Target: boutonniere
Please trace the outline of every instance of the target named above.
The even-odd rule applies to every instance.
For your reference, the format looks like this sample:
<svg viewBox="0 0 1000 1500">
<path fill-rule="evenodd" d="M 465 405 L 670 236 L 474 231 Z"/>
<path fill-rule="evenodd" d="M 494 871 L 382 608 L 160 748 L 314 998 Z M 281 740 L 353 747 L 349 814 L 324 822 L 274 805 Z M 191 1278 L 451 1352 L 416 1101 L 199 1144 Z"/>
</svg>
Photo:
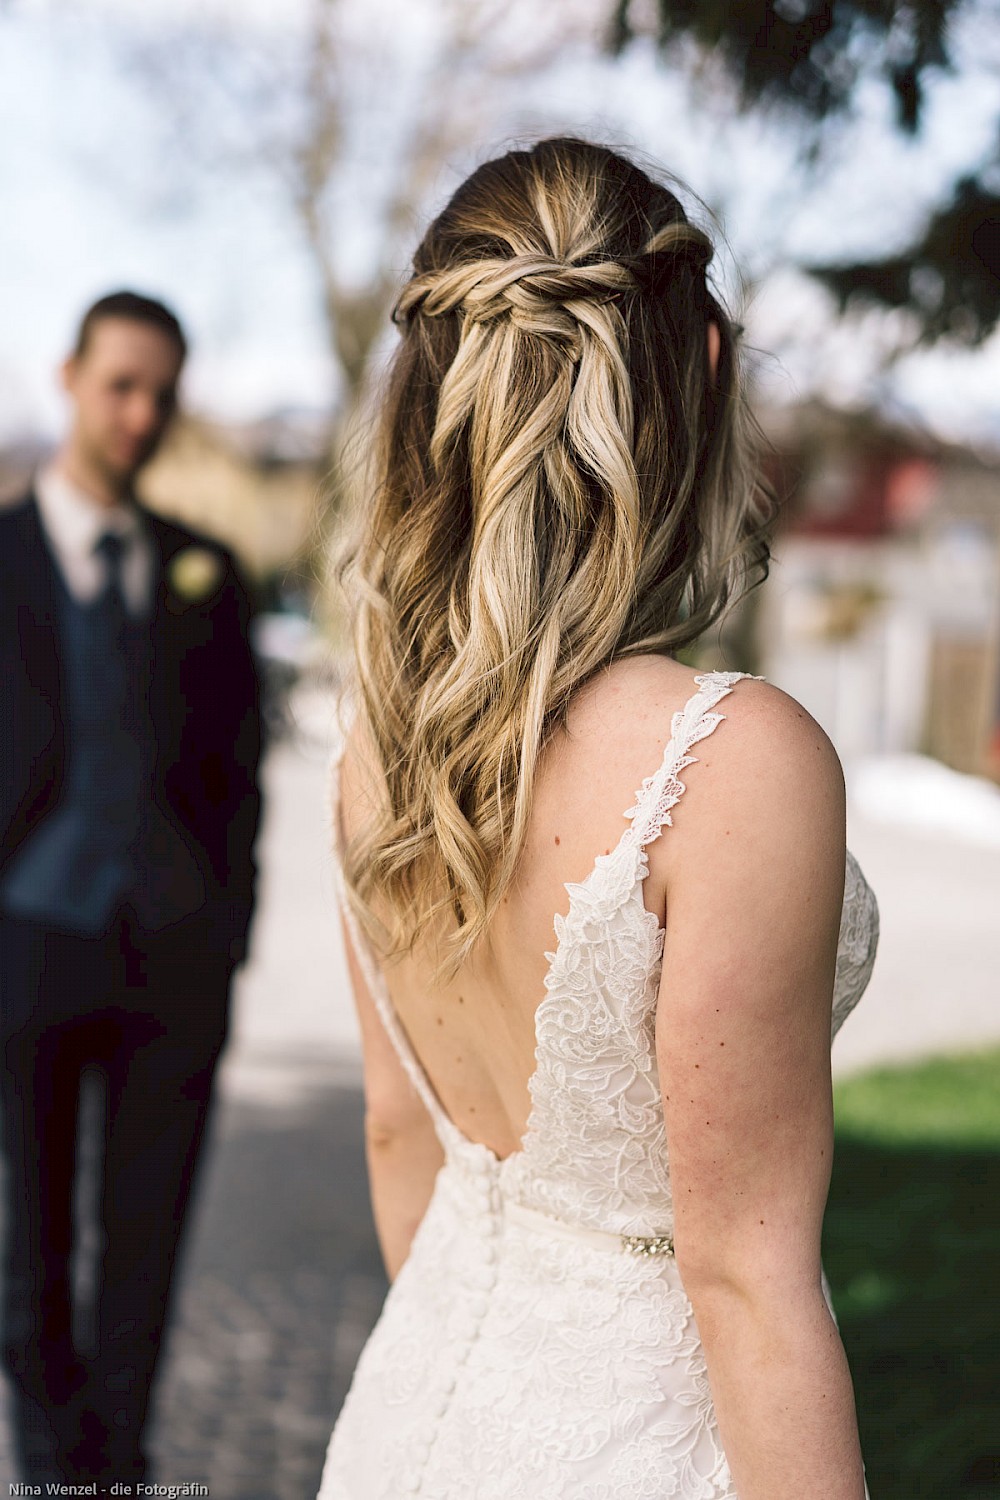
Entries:
<svg viewBox="0 0 1000 1500">
<path fill-rule="evenodd" d="M 216 552 L 202 546 L 192 545 L 184 548 L 174 555 L 168 566 L 167 574 L 170 591 L 185 605 L 203 603 L 215 593 L 222 579 L 224 568 L 222 560 Z"/>
</svg>

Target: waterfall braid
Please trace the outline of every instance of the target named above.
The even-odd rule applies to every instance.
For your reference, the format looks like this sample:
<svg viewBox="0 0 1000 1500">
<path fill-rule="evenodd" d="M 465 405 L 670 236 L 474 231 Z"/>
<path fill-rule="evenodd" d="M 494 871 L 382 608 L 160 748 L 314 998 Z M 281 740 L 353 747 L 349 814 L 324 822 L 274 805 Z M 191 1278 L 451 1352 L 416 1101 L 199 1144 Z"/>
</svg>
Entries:
<svg viewBox="0 0 1000 1500">
<path fill-rule="evenodd" d="M 752 576 L 766 570 L 768 508 L 751 455 L 732 325 L 705 282 L 713 246 L 671 193 L 613 152 L 573 140 L 549 140 L 483 165 L 457 192 L 420 244 L 394 316 L 403 331 L 382 411 L 378 482 L 347 570 L 354 583 L 359 712 L 377 770 L 376 813 L 346 852 L 347 884 L 362 924 L 385 955 L 406 951 L 419 936 L 434 935 L 443 972 L 454 971 L 483 935 L 515 871 L 526 835 L 538 755 L 581 684 L 615 659 L 638 653 L 671 653 L 700 637 Z M 717 374 L 710 374 L 706 330 L 714 320 L 722 341 Z"/>
</svg>

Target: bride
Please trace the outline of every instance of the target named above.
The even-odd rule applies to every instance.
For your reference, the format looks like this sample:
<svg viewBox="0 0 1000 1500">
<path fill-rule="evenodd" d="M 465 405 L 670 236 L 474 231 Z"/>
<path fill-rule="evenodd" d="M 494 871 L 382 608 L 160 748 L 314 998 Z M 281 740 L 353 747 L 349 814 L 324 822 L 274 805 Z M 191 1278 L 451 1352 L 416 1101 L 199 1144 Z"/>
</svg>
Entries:
<svg viewBox="0 0 1000 1500">
<path fill-rule="evenodd" d="M 862 1500 L 865 1490 L 850 1376 L 821 1275 L 820 1232 L 833 1152 L 829 1037 L 866 987 L 878 925 L 873 897 L 845 847 L 843 777 L 833 747 L 802 707 L 772 686 L 732 671 L 693 675 L 678 657 L 766 564 L 766 510 L 747 439 L 735 330 L 705 277 L 713 247 L 673 194 L 617 153 L 559 138 L 487 163 L 469 178 L 426 233 L 395 312 L 402 336 L 382 408 L 378 474 L 352 560 L 357 709 L 332 794 L 348 954 L 364 1042 L 370 1188 L 391 1289 L 331 1438 L 321 1500 L 666 1500 Z"/>
</svg>

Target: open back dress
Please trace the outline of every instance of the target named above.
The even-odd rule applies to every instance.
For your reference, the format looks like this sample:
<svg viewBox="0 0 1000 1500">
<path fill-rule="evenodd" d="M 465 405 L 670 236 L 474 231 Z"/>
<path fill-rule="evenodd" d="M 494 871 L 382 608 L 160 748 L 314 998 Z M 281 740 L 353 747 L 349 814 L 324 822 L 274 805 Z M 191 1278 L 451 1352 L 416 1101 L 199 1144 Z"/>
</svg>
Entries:
<svg viewBox="0 0 1000 1500">
<path fill-rule="evenodd" d="M 670 1166 L 655 1054 L 654 1027 L 664 933 L 642 900 L 648 847 L 670 823 L 693 747 L 724 719 L 717 706 L 744 673 L 710 672 L 694 678 L 697 691 L 676 715 L 661 766 L 642 784 L 617 847 L 597 857 L 586 880 L 568 885 L 569 913 L 555 919 L 556 940 L 537 1013 L 530 1117 L 519 1150 L 504 1159 L 464 1136 L 447 1116 L 396 1015 L 380 970 L 342 898 L 352 944 L 382 1021 L 437 1130 L 445 1155 L 430 1204 L 361 1358 L 329 1446 L 318 1500 L 738 1500 L 719 1436 L 698 1329 L 674 1259 Z M 878 933 L 877 904 L 853 857 L 848 855 L 833 1004 L 834 1034 L 860 998 L 872 970 Z"/>
</svg>

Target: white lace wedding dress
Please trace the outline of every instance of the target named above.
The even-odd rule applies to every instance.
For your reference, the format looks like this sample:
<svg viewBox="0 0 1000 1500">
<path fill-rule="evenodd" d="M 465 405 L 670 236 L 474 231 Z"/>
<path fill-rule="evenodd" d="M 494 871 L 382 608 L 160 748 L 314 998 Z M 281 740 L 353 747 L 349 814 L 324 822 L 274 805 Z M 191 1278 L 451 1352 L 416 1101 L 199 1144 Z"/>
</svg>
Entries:
<svg viewBox="0 0 1000 1500">
<path fill-rule="evenodd" d="M 737 1500 L 719 1436 L 697 1328 L 671 1252 L 672 1214 L 670 1174 L 654 1047 L 654 1016 L 664 932 L 642 903 L 648 844 L 659 836 L 684 788 L 679 778 L 695 746 L 724 718 L 714 708 L 743 674 L 713 672 L 695 678 L 698 691 L 675 717 L 662 765 L 640 790 L 620 841 L 570 893 L 569 914 L 554 921 L 557 939 L 536 1018 L 536 1069 L 531 1082 L 531 1115 L 520 1151 L 503 1160 L 463 1136 L 445 1115 L 393 1011 L 386 987 L 353 923 L 352 939 L 382 1020 L 437 1127 L 446 1157 L 425 1216 L 363 1353 L 329 1446 L 319 1500 L 665 1500 Z M 870 976 L 877 938 L 877 905 L 854 860 L 849 855 L 834 995 L 834 1033 L 859 999 Z"/>
</svg>

